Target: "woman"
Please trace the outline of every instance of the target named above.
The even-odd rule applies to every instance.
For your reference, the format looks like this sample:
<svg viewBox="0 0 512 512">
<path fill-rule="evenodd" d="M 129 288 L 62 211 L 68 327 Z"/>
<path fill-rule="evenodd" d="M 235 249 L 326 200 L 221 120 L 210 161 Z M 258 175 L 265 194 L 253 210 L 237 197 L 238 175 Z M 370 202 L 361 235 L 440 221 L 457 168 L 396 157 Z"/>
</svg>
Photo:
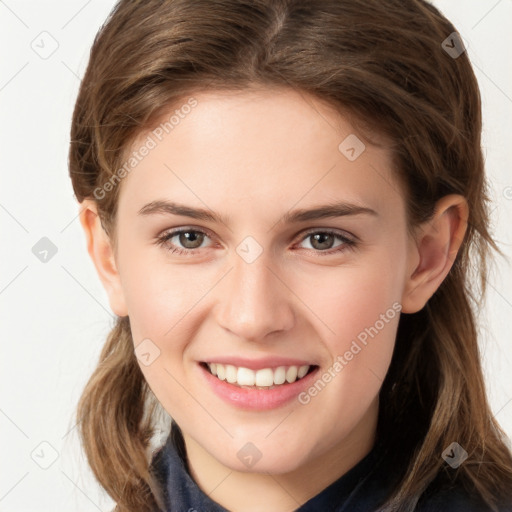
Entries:
<svg viewBox="0 0 512 512">
<path fill-rule="evenodd" d="M 481 118 L 479 90 L 462 42 L 452 24 L 423 0 L 394 1 L 150 1 L 119 1 L 96 38 L 76 104 L 71 132 L 70 171 L 91 256 L 118 318 L 80 402 L 78 412 L 83 442 L 91 467 L 121 511 L 178 510 L 284 511 L 295 510 L 509 510 L 512 502 L 512 457 L 487 402 L 478 349 L 470 277 L 476 269 L 485 284 L 485 257 L 494 244 L 488 230 L 487 196 L 480 139 Z M 172 416 L 171 435 L 153 458 L 150 450 L 159 408 Z"/>
</svg>

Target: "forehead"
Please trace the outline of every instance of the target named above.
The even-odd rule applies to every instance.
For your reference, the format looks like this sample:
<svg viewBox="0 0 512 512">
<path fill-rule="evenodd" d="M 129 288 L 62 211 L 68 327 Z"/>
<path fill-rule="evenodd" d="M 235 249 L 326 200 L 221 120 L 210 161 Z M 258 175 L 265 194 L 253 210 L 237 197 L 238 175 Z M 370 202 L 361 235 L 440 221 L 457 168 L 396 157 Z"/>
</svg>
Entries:
<svg viewBox="0 0 512 512">
<path fill-rule="evenodd" d="M 401 200 L 399 188 L 391 166 L 391 155 L 386 147 L 369 144 L 346 119 L 333 108 L 307 94 L 285 89 L 205 92 L 192 95 L 170 108 L 152 130 L 141 133 L 130 149 L 130 154 L 137 153 L 145 146 L 150 147 L 122 183 L 121 203 L 141 206 L 146 202 L 171 196 L 181 202 L 186 199 L 198 208 L 215 202 L 216 212 L 229 204 L 244 203 L 247 208 L 276 205 L 290 206 L 300 201 L 304 207 L 307 201 L 343 199 L 355 203 L 370 202 L 377 206 L 388 200 Z"/>
</svg>

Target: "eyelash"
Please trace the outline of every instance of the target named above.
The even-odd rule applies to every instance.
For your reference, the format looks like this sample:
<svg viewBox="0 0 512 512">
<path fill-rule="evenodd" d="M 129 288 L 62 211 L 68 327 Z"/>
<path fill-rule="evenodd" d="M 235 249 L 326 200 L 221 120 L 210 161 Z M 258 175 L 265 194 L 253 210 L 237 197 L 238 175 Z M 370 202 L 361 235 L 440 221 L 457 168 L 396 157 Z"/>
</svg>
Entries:
<svg viewBox="0 0 512 512">
<path fill-rule="evenodd" d="M 322 230 L 316 230 L 308 231 L 300 240 L 301 243 L 314 234 L 327 234 L 333 236 L 344 242 L 335 248 L 325 250 L 305 249 L 318 254 L 318 256 L 327 256 L 341 253 L 347 250 L 353 250 L 356 246 L 356 241 L 351 239 L 346 236 L 334 231 L 328 229 Z M 170 251 L 171 253 L 186 256 L 192 256 L 202 248 L 190 249 L 169 246 L 169 240 L 182 233 L 198 233 L 203 234 L 211 238 L 208 232 L 199 229 L 185 228 L 180 228 L 165 233 L 157 238 L 156 243 Z"/>
</svg>

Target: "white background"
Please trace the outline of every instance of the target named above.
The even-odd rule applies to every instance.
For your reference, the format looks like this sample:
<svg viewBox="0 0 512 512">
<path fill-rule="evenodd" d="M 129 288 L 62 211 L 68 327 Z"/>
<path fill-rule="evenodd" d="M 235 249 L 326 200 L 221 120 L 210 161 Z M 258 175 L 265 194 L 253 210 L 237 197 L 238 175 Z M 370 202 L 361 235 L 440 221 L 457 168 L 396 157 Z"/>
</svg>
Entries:
<svg viewBox="0 0 512 512">
<path fill-rule="evenodd" d="M 74 428 L 74 410 L 84 384 L 91 373 L 112 322 L 107 298 L 88 256 L 67 169 L 67 155 L 72 109 L 94 35 L 114 4 L 109 0 L 36 1 L 0 0 L 0 72 L 1 154 L 0 223 L 2 236 L 0 277 L 1 375 L 0 400 L 0 511 L 107 511 L 113 505 L 93 479 L 81 451 Z M 494 413 L 510 437 L 512 433 L 512 345 L 510 333 L 512 313 L 511 240 L 510 220 L 512 212 L 512 65 L 511 0 L 438 0 L 434 3 L 450 18 L 464 38 L 481 87 L 485 120 L 484 145 L 494 204 L 495 235 L 508 260 L 500 260 L 489 282 L 488 306 L 481 313 L 482 348 L 489 395 Z M 44 264 L 32 252 L 32 248 L 42 237 L 48 237 L 59 251 Z M 58 44 L 55 53 L 43 60 L 32 48 L 43 36 L 46 49 Z"/>
</svg>

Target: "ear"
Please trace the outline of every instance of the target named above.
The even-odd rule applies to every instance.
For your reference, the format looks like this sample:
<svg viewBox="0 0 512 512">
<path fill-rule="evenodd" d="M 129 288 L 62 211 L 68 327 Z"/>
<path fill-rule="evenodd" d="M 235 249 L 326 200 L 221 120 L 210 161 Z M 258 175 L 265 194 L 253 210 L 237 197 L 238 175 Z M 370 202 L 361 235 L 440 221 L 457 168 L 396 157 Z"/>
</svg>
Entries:
<svg viewBox="0 0 512 512">
<path fill-rule="evenodd" d="M 422 309 L 426 303 L 435 292 L 448 274 L 455 260 L 457 254 L 465 236 L 469 211 L 467 202 L 463 196 L 452 194 L 444 197 L 438 201 L 432 218 L 418 227 L 408 255 L 411 262 L 405 284 L 402 300 L 402 313 L 414 313 Z"/>
<path fill-rule="evenodd" d="M 87 199 L 80 204 L 81 211 L 79 215 L 80 221 L 86 236 L 88 252 L 94 264 L 100 279 L 108 295 L 111 309 L 117 316 L 127 316 L 127 310 L 119 274 L 117 268 L 112 241 L 102 226 L 95 201 Z"/>
</svg>

